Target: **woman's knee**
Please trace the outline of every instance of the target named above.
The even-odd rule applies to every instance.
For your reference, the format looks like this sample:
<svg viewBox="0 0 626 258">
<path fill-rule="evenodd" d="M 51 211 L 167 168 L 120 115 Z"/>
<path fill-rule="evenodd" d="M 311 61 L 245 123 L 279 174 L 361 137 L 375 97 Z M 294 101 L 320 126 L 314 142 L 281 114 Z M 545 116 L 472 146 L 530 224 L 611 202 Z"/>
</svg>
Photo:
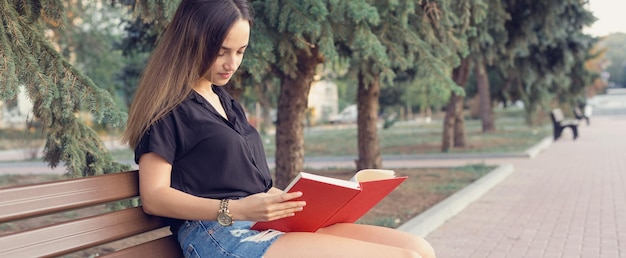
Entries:
<svg viewBox="0 0 626 258">
<path fill-rule="evenodd" d="M 435 252 L 432 247 L 424 238 L 405 232 L 400 231 L 393 229 L 368 225 L 344 223 L 342 224 L 338 224 L 325 228 L 319 230 L 318 233 L 350 238 L 379 244 L 391 246 L 403 249 L 409 252 L 415 252 L 421 255 L 417 257 L 431 258 L 435 257 Z"/>
<path fill-rule="evenodd" d="M 404 248 L 417 252 L 422 258 L 432 258 L 436 257 L 434 248 L 430 245 L 430 243 L 423 238 L 421 237 L 416 236 L 412 236 L 411 240 L 406 242 L 407 247 L 406 245 Z"/>
</svg>

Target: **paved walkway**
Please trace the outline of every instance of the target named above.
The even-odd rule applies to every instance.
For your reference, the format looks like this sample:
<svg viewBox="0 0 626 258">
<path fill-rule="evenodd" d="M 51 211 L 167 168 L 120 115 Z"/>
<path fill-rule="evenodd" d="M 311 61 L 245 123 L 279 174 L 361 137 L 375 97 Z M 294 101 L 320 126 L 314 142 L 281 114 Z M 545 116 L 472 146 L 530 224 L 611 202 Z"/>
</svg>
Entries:
<svg viewBox="0 0 626 258">
<path fill-rule="evenodd" d="M 481 257 L 626 257 L 626 116 L 600 116 L 591 118 L 591 126 L 581 125 L 579 140 L 571 141 L 571 134 L 566 135 L 533 159 L 490 160 L 485 162 L 495 164 L 508 163 L 514 165 L 514 172 L 484 195 L 454 217 L 426 236 L 437 252 L 439 257 Z"/>
</svg>

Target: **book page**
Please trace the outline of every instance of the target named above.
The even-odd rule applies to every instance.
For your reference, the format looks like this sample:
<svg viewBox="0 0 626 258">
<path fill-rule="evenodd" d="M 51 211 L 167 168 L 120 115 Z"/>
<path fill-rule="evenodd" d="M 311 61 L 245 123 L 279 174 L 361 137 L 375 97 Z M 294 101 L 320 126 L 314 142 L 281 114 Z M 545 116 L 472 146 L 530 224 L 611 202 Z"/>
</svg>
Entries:
<svg viewBox="0 0 626 258">
<path fill-rule="evenodd" d="M 392 170 L 380 169 L 365 169 L 357 172 L 353 178 L 349 181 L 358 182 L 364 182 L 380 180 L 385 179 L 394 178 L 396 173 Z"/>
<path fill-rule="evenodd" d="M 359 189 L 359 185 L 354 183 L 357 181 L 351 181 L 334 178 L 318 175 L 305 172 L 300 172 L 296 177 L 283 191 L 288 192 L 292 187 L 300 178 L 304 178 L 320 182 L 324 182 L 324 183 L 355 189 Z"/>
</svg>

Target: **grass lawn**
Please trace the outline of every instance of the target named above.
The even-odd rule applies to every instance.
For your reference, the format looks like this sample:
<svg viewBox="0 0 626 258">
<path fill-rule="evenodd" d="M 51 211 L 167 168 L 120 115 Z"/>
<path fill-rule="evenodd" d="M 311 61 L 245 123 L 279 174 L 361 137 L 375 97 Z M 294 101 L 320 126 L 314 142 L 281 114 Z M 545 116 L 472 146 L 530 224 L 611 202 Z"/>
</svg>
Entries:
<svg viewBox="0 0 626 258">
<path fill-rule="evenodd" d="M 466 120 L 465 124 L 467 143 L 467 147 L 451 149 L 448 153 L 487 153 L 522 152 L 529 148 L 551 134 L 551 128 L 548 124 L 539 127 L 531 128 L 526 125 L 521 110 L 501 111 L 496 113 L 496 132 L 482 133 L 480 120 Z M 425 154 L 440 153 L 443 123 L 441 119 L 436 119 L 429 123 L 417 122 L 413 121 L 405 122 L 398 122 L 388 129 L 378 129 L 379 143 L 382 155 L 405 154 Z M 326 125 L 322 126 L 305 128 L 305 156 L 311 157 L 318 156 L 358 156 L 357 143 L 357 129 L 355 124 L 344 125 L 334 126 Z M 273 157 L 275 153 L 275 137 L 272 133 L 268 135 L 262 135 L 267 157 Z M 130 150 L 113 150 L 112 154 L 116 160 L 130 160 L 134 156 Z"/>
<path fill-rule="evenodd" d="M 467 142 L 467 147 L 451 149 L 448 153 L 479 153 L 522 152 L 529 148 L 551 134 L 551 129 L 549 125 L 533 128 L 528 127 L 518 112 L 508 111 L 497 113 L 496 132 L 482 133 L 481 120 L 465 120 L 465 126 Z M 382 155 L 403 154 L 418 154 L 441 153 L 441 148 L 443 121 L 438 119 L 430 123 L 416 122 L 399 122 L 387 129 L 379 129 L 379 143 Z M 318 156 L 357 155 L 357 130 L 356 125 L 344 125 L 342 126 L 330 126 L 315 128 L 306 128 L 305 133 L 305 156 Z M 266 154 L 271 157 L 275 152 L 274 135 L 264 135 Z"/>
</svg>

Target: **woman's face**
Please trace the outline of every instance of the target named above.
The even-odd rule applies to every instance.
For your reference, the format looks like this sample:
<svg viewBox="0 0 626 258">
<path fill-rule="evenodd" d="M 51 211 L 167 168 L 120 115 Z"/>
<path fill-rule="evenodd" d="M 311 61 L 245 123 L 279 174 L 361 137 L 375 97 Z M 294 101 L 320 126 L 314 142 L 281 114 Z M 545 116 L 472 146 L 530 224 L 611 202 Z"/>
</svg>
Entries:
<svg viewBox="0 0 626 258">
<path fill-rule="evenodd" d="M 230 79 L 241 63 L 243 59 L 244 53 L 249 43 L 250 25 L 248 21 L 243 19 L 240 19 L 233 24 L 229 31 L 219 52 L 216 60 L 210 68 L 205 78 L 214 85 L 221 86 L 225 85 Z"/>
</svg>

